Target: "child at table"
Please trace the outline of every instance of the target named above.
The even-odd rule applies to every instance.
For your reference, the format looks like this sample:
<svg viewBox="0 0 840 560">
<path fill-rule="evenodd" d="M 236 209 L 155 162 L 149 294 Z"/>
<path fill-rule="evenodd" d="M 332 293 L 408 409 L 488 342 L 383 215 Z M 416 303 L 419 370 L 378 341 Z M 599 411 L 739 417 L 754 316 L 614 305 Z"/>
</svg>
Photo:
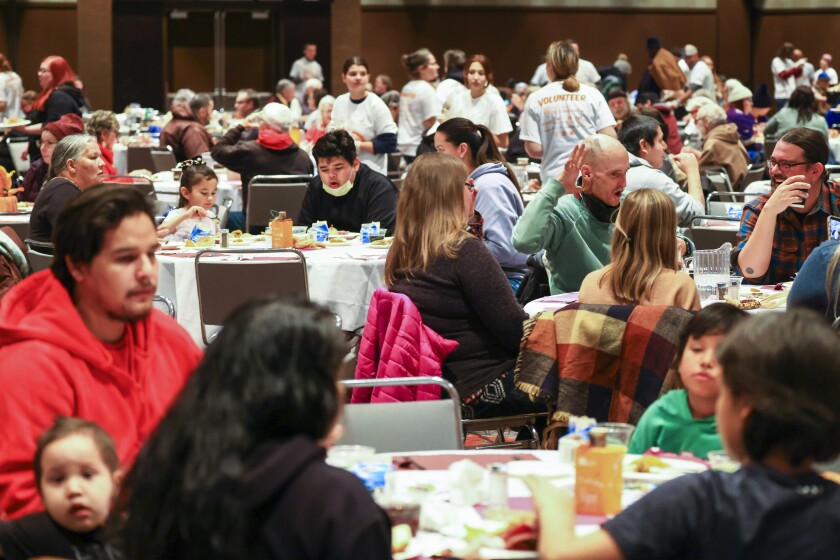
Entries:
<svg viewBox="0 0 840 560">
<path fill-rule="evenodd" d="M 181 171 L 181 177 L 178 208 L 170 212 L 158 229 L 158 235 L 168 241 L 183 241 L 189 238 L 195 226 L 207 232 L 211 235 L 215 235 L 217 228 L 214 215 L 211 209 L 215 202 L 218 179 L 214 171 L 206 165 L 200 156 L 177 164 Z"/>
<path fill-rule="evenodd" d="M 698 457 L 705 459 L 709 451 L 719 450 L 723 448 L 717 429 L 714 413 L 719 391 L 720 366 L 715 356 L 716 347 L 733 327 L 748 316 L 747 312 L 729 304 L 717 303 L 702 309 L 686 325 L 680 337 L 675 363 L 684 389 L 671 391 L 660 398 L 643 414 L 633 435 L 629 448 L 630 453 L 642 454 L 652 447 L 658 447 L 663 451 L 675 453 L 689 452 Z"/>
<path fill-rule="evenodd" d="M 34 461 L 35 481 L 46 511 L 7 522 L 0 522 L 0 558 L 15 560 L 36 557 L 82 558 L 94 560 L 118 557 L 105 540 L 103 527 L 122 476 L 113 439 L 96 423 L 76 418 L 58 417 L 52 427 L 42 434 L 38 441 Z"/>
<path fill-rule="evenodd" d="M 679 477 L 652 491 L 588 536 L 576 537 L 574 506 L 571 496 L 544 479 L 533 477 L 529 480 L 542 528 L 539 539 L 540 558 L 634 559 L 679 558 L 715 559 L 756 558 L 784 558 L 813 559 L 836 558 L 840 547 L 840 486 L 816 474 L 813 463 L 831 460 L 840 453 L 840 357 L 837 334 L 813 311 L 796 309 L 781 313 L 759 315 L 737 325 L 716 350 L 722 369 L 722 383 L 716 409 L 720 436 L 729 455 L 743 464 L 735 473 L 711 471 Z"/>
</svg>

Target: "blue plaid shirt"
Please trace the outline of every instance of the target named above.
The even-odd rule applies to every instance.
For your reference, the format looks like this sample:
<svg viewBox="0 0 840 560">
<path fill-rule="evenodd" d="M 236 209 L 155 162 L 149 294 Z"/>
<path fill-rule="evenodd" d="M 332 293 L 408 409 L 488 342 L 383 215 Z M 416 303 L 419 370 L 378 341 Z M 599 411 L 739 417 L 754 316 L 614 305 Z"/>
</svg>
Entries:
<svg viewBox="0 0 840 560">
<path fill-rule="evenodd" d="M 828 238 L 827 217 L 832 214 L 837 215 L 838 199 L 826 183 L 823 187 L 820 199 L 810 213 L 801 221 L 790 207 L 781 213 L 777 217 L 769 267 L 764 276 L 751 279 L 744 277 L 744 281 L 755 284 L 774 284 L 792 280 L 812 251 Z M 737 263 L 738 255 L 745 245 L 755 226 L 762 209 L 771 196 L 772 192 L 760 196 L 744 206 L 738 237 L 737 251 L 733 255 L 733 263 L 738 274 L 744 276 Z"/>
</svg>

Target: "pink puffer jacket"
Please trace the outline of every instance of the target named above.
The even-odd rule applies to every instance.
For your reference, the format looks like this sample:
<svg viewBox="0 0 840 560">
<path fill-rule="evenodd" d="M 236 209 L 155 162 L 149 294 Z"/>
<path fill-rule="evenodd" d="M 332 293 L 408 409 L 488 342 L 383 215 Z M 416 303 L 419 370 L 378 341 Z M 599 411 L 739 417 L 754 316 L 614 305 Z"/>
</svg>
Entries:
<svg viewBox="0 0 840 560">
<path fill-rule="evenodd" d="M 411 300 L 405 294 L 393 293 L 384 288 L 378 288 L 372 298 L 361 342 L 355 375 L 356 379 L 380 379 L 423 376 L 440 376 L 444 359 L 458 346 L 457 342 L 445 339 L 423 324 L 421 314 Z M 436 400 L 440 398 L 440 387 L 435 385 L 419 385 L 353 389 L 351 403 L 403 402 L 421 400 Z"/>
</svg>

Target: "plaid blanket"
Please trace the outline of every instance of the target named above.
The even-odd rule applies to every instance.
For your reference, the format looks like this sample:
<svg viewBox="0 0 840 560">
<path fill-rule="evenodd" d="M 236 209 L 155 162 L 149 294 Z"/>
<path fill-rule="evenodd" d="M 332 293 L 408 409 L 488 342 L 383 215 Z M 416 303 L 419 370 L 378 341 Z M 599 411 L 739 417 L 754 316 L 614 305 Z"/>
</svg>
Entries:
<svg viewBox="0 0 840 560">
<path fill-rule="evenodd" d="M 676 307 L 658 306 L 573 304 L 556 312 L 544 312 L 526 322 L 523 340 L 515 372 L 517 387 L 533 396 L 539 396 L 557 404 L 551 421 L 565 423 L 570 415 L 586 415 L 602 421 L 637 423 L 643 413 L 660 395 L 674 387 L 678 375 L 671 371 L 680 333 L 693 313 Z"/>
</svg>

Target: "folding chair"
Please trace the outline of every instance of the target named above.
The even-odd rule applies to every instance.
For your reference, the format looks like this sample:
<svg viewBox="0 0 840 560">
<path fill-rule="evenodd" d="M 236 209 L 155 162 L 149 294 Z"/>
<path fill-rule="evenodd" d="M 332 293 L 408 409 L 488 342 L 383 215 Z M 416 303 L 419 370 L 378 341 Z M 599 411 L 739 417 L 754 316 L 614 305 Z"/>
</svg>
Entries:
<svg viewBox="0 0 840 560">
<path fill-rule="evenodd" d="M 225 197 L 220 205 L 219 204 L 216 211 L 216 215 L 219 221 L 219 228 L 222 229 L 226 228 L 228 219 L 230 214 L 230 210 L 234 201 L 229 197 Z"/>
<path fill-rule="evenodd" d="M 50 268 L 53 258 L 54 245 L 49 242 L 44 242 L 36 241 L 28 238 L 24 240 L 27 247 L 27 255 L 33 273 Z"/>
<path fill-rule="evenodd" d="M 151 150 L 151 156 L 153 164 L 153 169 L 151 169 L 155 174 L 163 171 L 168 171 L 174 168 L 177 163 L 174 154 L 169 150 Z"/>
<path fill-rule="evenodd" d="M 700 215 L 693 218 L 690 224 L 690 228 L 691 238 L 694 243 L 697 250 L 712 249 L 717 249 L 727 242 L 731 243 L 733 247 L 737 246 L 738 225 L 740 222 L 740 217 L 713 216 L 704 216 Z M 737 225 L 733 229 L 722 225 L 708 225 L 707 220 L 728 222 Z"/>
<path fill-rule="evenodd" d="M 702 174 L 709 179 L 718 192 L 733 193 L 733 187 L 727 172 L 722 168 L 708 169 L 704 168 L 705 172 Z M 734 197 L 729 199 L 734 201 Z"/>
<path fill-rule="evenodd" d="M 174 319 L 178 318 L 177 317 L 176 309 L 174 303 L 168 298 L 160 294 L 156 294 L 153 298 L 153 305 L 155 305 Z"/>
<path fill-rule="evenodd" d="M 129 146 L 127 149 L 126 159 L 128 172 L 139 170 L 147 170 L 155 173 L 155 164 L 152 155 L 152 148 L 143 146 Z"/>
<path fill-rule="evenodd" d="M 463 420 L 462 424 L 466 434 L 477 434 L 481 432 L 496 432 L 493 440 L 487 443 L 473 445 L 468 447 L 472 449 L 524 448 L 539 449 L 541 438 L 536 426 L 537 419 L 548 419 L 548 412 L 538 413 L 492 418 Z M 529 439 L 519 440 L 507 442 L 504 433 L 506 429 L 517 429 L 515 428 L 525 429 L 529 434 Z"/>
<path fill-rule="evenodd" d="M 230 313 L 252 298 L 265 295 L 299 295 L 309 299 L 306 261 L 302 252 L 293 249 L 224 249 L 207 248 L 198 252 L 195 258 L 196 286 L 198 294 L 199 314 L 203 342 L 208 345 L 212 338 L 207 335 L 207 325 L 224 325 Z M 226 260 L 220 255 L 235 255 L 238 260 Z M 242 257 L 250 257 L 254 260 L 243 260 Z"/>
<path fill-rule="evenodd" d="M 708 194 L 706 198 L 706 210 L 708 215 L 718 217 L 740 217 L 742 209 L 746 202 L 756 197 L 755 194 L 741 192 L 715 191 Z"/>
<path fill-rule="evenodd" d="M 7 137 L 6 141 L 11 158 L 16 171 L 19 176 L 23 176 L 28 170 L 30 166 L 30 160 L 29 155 L 24 159 L 20 158 L 29 145 L 29 137 Z"/>
<path fill-rule="evenodd" d="M 302 206 L 308 185 L 313 177 L 304 175 L 259 175 L 252 178 L 248 186 L 248 196 L 246 212 L 246 230 L 250 231 L 252 227 L 266 227 L 271 220 L 271 211 L 284 211 L 289 219 L 296 220 Z"/>
<path fill-rule="evenodd" d="M 764 176 L 766 168 L 765 163 L 752 163 L 748 168 L 741 183 L 738 187 L 738 191 L 742 191 L 753 182 L 762 180 Z"/>
<path fill-rule="evenodd" d="M 112 187 L 132 188 L 153 201 L 157 201 L 157 196 L 151 178 L 146 176 L 116 175 L 109 175 L 104 178 L 103 184 Z"/>
<path fill-rule="evenodd" d="M 343 407 L 341 423 L 345 431 L 338 443 L 350 445 L 367 445 L 375 448 L 377 452 L 386 453 L 438 450 L 463 450 L 463 438 L 460 411 L 460 399 L 452 383 L 437 377 L 400 378 L 339 381 L 350 390 L 359 387 L 377 387 L 411 385 L 438 385 L 450 397 L 446 399 L 394 403 L 348 404 Z"/>
</svg>

